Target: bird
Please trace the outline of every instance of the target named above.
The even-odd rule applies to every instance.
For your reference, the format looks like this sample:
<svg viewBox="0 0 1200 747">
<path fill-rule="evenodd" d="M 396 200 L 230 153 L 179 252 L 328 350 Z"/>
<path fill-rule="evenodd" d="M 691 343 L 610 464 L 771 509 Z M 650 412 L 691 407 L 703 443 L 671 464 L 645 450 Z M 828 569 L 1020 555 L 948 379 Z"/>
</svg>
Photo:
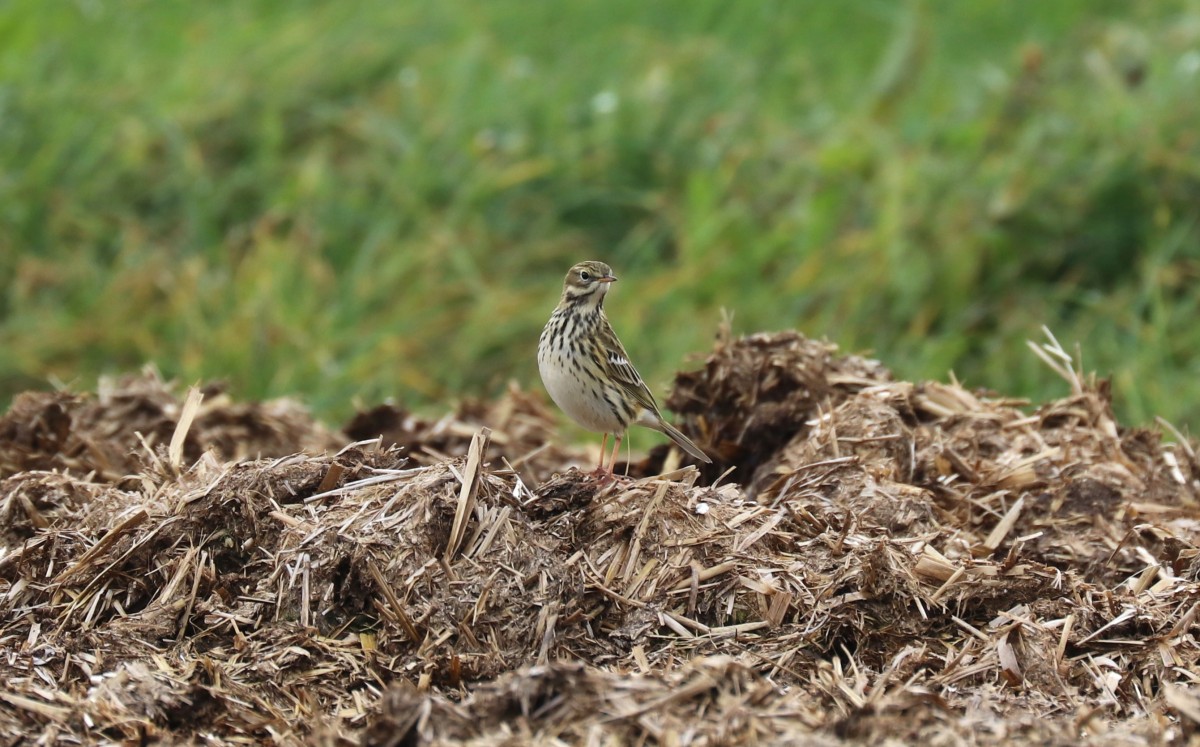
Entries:
<svg viewBox="0 0 1200 747">
<path fill-rule="evenodd" d="M 540 336 L 538 350 L 539 372 L 544 385 L 554 402 L 581 427 L 603 434 L 599 465 L 593 475 L 610 476 L 628 425 L 637 424 L 663 432 L 689 455 L 705 463 L 711 463 L 711 458 L 686 436 L 665 420 L 651 392 L 634 366 L 606 316 L 603 306 L 605 297 L 616 278 L 609 265 L 598 261 L 585 261 L 572 266 L 564 280 L 561 298 Z M 606 471 L 604 462 L 609 434 L 616 442 Z"/>
</svg>

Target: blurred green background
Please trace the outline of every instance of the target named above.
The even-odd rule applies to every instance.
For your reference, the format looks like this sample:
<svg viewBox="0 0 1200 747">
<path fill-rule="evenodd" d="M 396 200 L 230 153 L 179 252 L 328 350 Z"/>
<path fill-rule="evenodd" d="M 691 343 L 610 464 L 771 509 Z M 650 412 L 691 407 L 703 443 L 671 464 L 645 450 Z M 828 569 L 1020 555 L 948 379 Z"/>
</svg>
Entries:
<svg viewBox="0 0 1200 747">
<path fill-rule="evenodd" d="M 792 328 L 880 358 L 904 379 L 945 378 L 952 369 L 965 384 L 1036 399 L 1064 394 L 1067 386 L 1024 347 L 1047 324 L 1068 348 L 1080 344 L 1085 368 L 1113 377 L 1118 411 L 1128 424 L 1162 416 L 1195 432 L 1200 423 L 1200 0 L 934 1 L 574 0 L 568 3 L 491 0 L 204 3 L 8 0 L 0 17 L 0 403 L 17 391 L 60 383 L 90 388 L 98 374 L 136 369 L 148 360 L 182 380 L 226 379 L 240 399 L 296 394 L 335 424 L 355 406 L 390 398 L 434 412 L 461 395 L 494 395 L 510 378 L 537 390 L 535 343 L 570 263 L 605 259 L 622 279 L 609 299 L 610 317 L 654 391 L 664 394 L 673 371 L 709 349 L 723 308 L 733 311 L 735 332 Z"/>
</svg>

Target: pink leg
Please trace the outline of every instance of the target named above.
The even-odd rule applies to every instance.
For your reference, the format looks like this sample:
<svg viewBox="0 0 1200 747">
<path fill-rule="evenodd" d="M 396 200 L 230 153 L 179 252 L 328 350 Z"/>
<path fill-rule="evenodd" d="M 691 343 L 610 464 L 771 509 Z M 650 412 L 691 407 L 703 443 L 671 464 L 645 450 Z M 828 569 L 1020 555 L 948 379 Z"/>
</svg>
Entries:
<svg viewBox="0 0 1200 747">
<path fill-rule="evenodd" d="M 599 460 L 599 464 L 595 472 L 599 474 L 604 472 L 604 458 L 606 454 L 606 447 L 609 434 L 605 433 L 603 437 Z"/>
<path fill-rule="evenodd" d="M 608 469 L 609 473 L 611 474 L 615 465 L 615 461 L 619 454 L 620 447 L 624 434 L 616 434 L 614 437 L 615 443 Z"/>
</svg>

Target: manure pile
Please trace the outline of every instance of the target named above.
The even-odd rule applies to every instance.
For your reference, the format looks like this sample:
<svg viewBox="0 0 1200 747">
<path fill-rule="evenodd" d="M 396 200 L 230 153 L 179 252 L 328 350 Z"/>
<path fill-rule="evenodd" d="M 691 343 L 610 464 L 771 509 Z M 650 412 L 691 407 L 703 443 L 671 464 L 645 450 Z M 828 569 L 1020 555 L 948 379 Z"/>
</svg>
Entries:
<svg viewBox="0 0 1200 747">
<path fill-rule="evenodd" d="M 584 474 L 592 457 L 563 446 L 542 396 L 517 390 L 432 421 L 387 405 L 359 414 L 339 432 L 322 427 L 291 401 L 237 404 L 215 388 L 187 396 L 150 373 L 103 384 L 96 394 L 32 393 L 19 396 L 0 426 L 0 745 L 98 743 L 471 745 L 1002 744 L 1195 744 L 1200 720 L 1197 611 L 1200 600 L 1200 462 L 1192 444 L 1115 423 L 1105 385 L 1080 377 L 1056 347 L 1040 353 L 1063 373 L 1070 396 L 1035 407 L 946 384 L 897 382 L 883 366 L 789 332 L 732 339 L 724 329 L 703 368 L 679 376 L 667 405 L 716 463 L 700 471 L 663 445 L 627 468 L 631 479 L 602 484 Z"/>
</svg>

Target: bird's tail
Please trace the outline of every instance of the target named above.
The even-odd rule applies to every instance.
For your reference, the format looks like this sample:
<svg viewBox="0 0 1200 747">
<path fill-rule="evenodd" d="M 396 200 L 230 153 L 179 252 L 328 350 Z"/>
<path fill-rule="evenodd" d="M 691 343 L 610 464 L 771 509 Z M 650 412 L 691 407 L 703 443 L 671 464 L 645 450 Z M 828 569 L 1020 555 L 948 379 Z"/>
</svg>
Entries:
<svg viewBox="0 0 1200 747">
<path fill-rule="evenodd" d="M 655 419 L 645 418 L 637 421 L 641 424 L 660 431 L 669 437 L 684 451 L 693 457 L 709 464 L 713 460 L 685 435 L 660 417 Z"/>
</svg>

